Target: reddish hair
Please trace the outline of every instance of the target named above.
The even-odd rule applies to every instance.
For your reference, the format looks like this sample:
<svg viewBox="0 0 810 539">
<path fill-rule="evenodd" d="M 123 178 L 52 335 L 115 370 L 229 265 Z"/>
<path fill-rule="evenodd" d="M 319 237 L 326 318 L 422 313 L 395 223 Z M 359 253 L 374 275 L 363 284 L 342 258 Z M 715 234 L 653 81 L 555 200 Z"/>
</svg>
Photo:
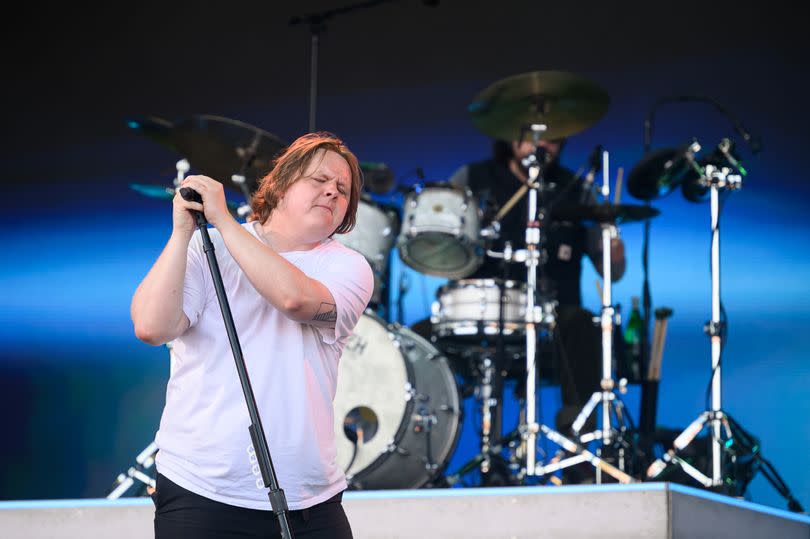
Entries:
<svg viewBox="0 0 810 539">
<path fill-rule="evenodd" d="M 348 164 L 351 172 L 350 195 L 346 212 L 342 222 L 333 233 L 343 234 L 352 230 L 356 221 L 356 214 L 362 187 L 362 175 L 357 158 L 336 135 L 326 132 L 317 132 L 304 135 L 295 140 L 274 162 L 272 170 L 261 179 L 258 187 L 251 200 L 252 213 L 249 219 L 264 223 L 269 217 L 289 188 L 302 177 L 318 150 L 332 151 L 343 157 Z"/>
</svg>

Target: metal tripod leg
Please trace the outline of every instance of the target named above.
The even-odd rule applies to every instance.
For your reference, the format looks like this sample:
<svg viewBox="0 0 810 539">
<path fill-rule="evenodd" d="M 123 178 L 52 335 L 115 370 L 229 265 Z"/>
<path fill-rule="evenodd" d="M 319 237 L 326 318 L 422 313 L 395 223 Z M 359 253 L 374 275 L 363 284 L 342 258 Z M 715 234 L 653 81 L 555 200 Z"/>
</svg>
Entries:
<svg viewBox="0 0 810 539">
<path fill-rule="evenodd" d="M 580 444 L 571 440 L 543 424 L 539 424 L 540 431 L 551 441 L 558 444 L 567 451 L 578 455 L 598 469 L 613 477 L 621 483 L 625 484 L 637 482 L 630 475 L 605 461 L 595 454 L 588 450 Z M 566 465 L 561 465 L 561 461 L 551 466 L 545 467 L 539 464 L 535 469 L 535 475 L 544 475 L 563 468 L 577 464 L 583 460 L 569 459 L 565 459 Z"/>
<path fill-rule="evenodd" d="M 118 475 L 111 491 L 106 495 L 106 499 L 118 499 L 132 487 L 137 480 L 149 487 L 155 488 L 155 479 L 145 472 L 154 465 L 154 458 L 157 452 L 157 444 L 153 441 L 135 458 L 136 464 L 128 469 L 127 472 Z"/>
<path fill-rule="evenodd" d="M 445 479 L 450 487 L 461 482 L 461 477 L 471 472 L 480 466 L 484 460 L 490 460 L 493 456 L 497 455 L 508 445 L 521 438 L 521 433 L 519 429 L 515 429 L 495 443 L 489 446 L 489 453 L 479 453 L 465 463 L 455 472 L 445 477 Z"/>
<path fill-rule="evenodd" d="M 679 465 L 683 471 L 707 488 L 719 486 L 722 482 L 716 481 L 701 472 L 680 457 L 678 453 L 691 443 L 704 429 L 708 422 L 714 434 L 723 426 L 728 437 L 732 436 L 723 412 L 705 411 L 683 431 L 679 434 L 673 442 L 673 447 L 666 452 L 663 456 L 655 461 L 648 467 L 647 474 L 648 479 L 654 479 L 664 472 L 669 465 Z M 720 443 L 718 438 L 712 442 Z"/>
</svg>

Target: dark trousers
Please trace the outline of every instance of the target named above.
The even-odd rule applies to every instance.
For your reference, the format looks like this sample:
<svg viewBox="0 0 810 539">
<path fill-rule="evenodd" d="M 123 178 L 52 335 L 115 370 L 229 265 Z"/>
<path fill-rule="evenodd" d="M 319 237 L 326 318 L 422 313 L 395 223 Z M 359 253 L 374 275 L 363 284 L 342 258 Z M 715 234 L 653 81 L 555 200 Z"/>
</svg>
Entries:
<svg viewBox="0 0 810 539">
<path fill-rule="evenodd" d="M 155 539 L 184 539 L 281 538 L 277 517 L 274 512 L 242 508 L 214 501 L 191 492 L 177 485 L 158 473 L 156 491 L 151 495 L 156 507 L 154 521 Z M 288 519 L 294 539 L 352 539 L 352 532 L 341 503 L 342 492 L 331 499 L 306 509 L 287 512 Z"/>
<path fill-rule="evenodd" d="M 561 389 L 562 407 L 558 412 L 555 421 L 557 429 L 565 433 L 571 426 L 576 417 L 594 392 L 600 391 L 601 371 L 601 329 L 593 320 L 594 314 L 580 307 L 563 305 L 558 307 L 557 316 L 557 324 L 550 354 Z M 586 424 L 585 432 L 595 428 L 596 415 L 592 414 Z"/>
</svg>

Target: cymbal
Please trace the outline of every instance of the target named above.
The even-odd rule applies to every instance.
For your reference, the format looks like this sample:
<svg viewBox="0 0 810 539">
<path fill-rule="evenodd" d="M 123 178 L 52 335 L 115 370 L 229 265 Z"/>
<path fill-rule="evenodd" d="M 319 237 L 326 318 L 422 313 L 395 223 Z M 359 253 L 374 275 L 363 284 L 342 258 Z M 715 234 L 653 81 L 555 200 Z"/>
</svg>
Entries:
<svg viewBox="0 0 810 539">
<path fill-rule="evenodd" d="M 127 126 L 138 131 L 144 136 L 154 141 L 175 151 L 179 151 L 173 145 L 171 138 L 172 123 L 165 119 L 149 115 L 138 115 L 127 119 Z"/>
<path fill-rule="evenodd" d="M 183 155 L 194 169 L 221 182 L 225 186 L 238 192 L 243 192 L 241 187 L 232 180 L 232 175 L 241 174 L 245 177 L 245 185 L 249 193 L 253 193 L 258 186 L 258 182 L 272 167 L 274 158 L 289 145 L 277 136 L 247 123 L 213 115 L 194 115 L 174 123 L 153 116 L 137 117 L 127 121 L 128 125 L 145 136 Z"/>
<path fill-rule="evenodd" d="M 468 107 L 468 111 L 476 128 L 491 137 L 508 141 L 520 139 L 526 127 L 532 124 L 544 124 L 548 128 L 539 138 L 546 139 L 560 139 L 581 132 L 601 119 L 607 111 L 610 99 L 606 91 L 596 84 L 578 75 L 561 71 L 535 71 L 504 78 L 494 83 L 477 95 Z"/>
<path fill-rule="evenodd" d="M 635 198 L 647 201 L 663 197 L 669 194 L 685 181 L 696 178 L 697 174 L 691 166 L 686 156 L 686 150 L 679 148 L 665 148 L 651 152 L 639 161 L 628 174 L 627 185 L 628 192 Z"/>
<path fill-rule="evenodd" d="M 253 193 L 258 186 L 258 181 L 272 168 L 273 160 L 285 149 L 288 144 L 276 136 L 259 128 L 240 121 L 209 115 L 196 115 L 180 121 L 172 126 L 171 140 L 180 153 L 188 159 L 192 167 L 200 172 L 217 180 L 234 190 L 241 192 L 241 187 L 233 182 L 231 176 L 235 174 L 244 174 L 249 193 Z"/>
<path fill-rule="evenodd" d="M 382 195 L 391 191 L 395 185 L 394 173 L 389 166 L 383 163 L 368 162 L 360 161 L 360 168 L 363 174 L 364 182 L 364 188 L 373 193 Z"/>
<path fill-rule="evenodd" d="M 620 204 L 616 205 L 600 204 L 602 205 L 570 205 L 552 209 L 551 214 L 552 219 L 560 221 L 611 223 L 619 224 L 644 220 L 654 217 L 661 213 L 658 209 L 643 205 Z"/>
<path fill-rule="evenodd" d="M 150 198 L 154 198 L 162 200 L 173 200 L 175 193 L 175 188 L 171 187 L 166 187 L 161 185 L 145 184 L 134 183 L 129 185 L 131 189 Z M 231 210 L 239 210 L 240 204 L 230 201 L 226 201 L 227 207 Z"/>
</svg>

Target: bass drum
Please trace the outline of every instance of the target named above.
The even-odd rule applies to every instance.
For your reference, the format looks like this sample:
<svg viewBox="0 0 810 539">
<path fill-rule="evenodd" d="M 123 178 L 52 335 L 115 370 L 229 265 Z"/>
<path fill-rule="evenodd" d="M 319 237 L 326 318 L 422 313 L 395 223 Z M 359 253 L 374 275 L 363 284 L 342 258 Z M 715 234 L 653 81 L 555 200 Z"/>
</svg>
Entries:
<svg viewBox="0 0 810 539">
<path fill-rule="evenodd" d="M 455 448 L 460 433 L 462 408 L 459 389 L 447 359 L 426 340 L 404 327 L 388 324 L 368 310 L 361 318 L 345 347 L 340 361 L 337 390 L 334 402 L 337 461 L 346 474 L 351 489 L 411 489 L 423 487 L 438 477 L 444 470 Z"/>
</svg>

